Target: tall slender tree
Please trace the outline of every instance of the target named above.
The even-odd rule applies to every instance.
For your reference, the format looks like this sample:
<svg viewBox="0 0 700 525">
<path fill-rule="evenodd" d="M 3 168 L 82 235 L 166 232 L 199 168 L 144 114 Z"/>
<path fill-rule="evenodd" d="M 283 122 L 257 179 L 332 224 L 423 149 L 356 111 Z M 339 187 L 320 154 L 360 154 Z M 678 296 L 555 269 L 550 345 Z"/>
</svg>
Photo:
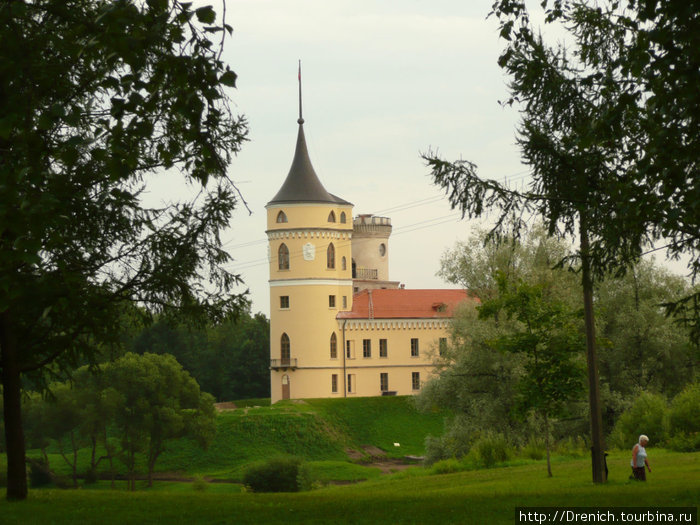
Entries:
<svg viewBox="0 0 700 525">
<path fill-rule="evenodd" d="M 700 198 L 697 173 L 699 96 L 697 88 L 700 59 L 697 42 L 700 19 L 697 1 L 628 0 L 625 10 L 614 0 L 599 6 L 580 0 L 543 0 L 547 22 L 562 22 L 572 37 L 568 43 L 551 46 L 532 28 L 526 4 L 520 0 L 496 0 L 492 12 L 500 21 L 500 34 L 507 44 L 498 62 L 511 79 L 509 104 L 518 104 L 523 114 L 517 137 L 525 163 L 532 168 L 532 183 L 528 192 L 515 192 L 493 181 L 482 181 L 476 174 L 476 165 L 465 161 L 447 162 L 430 153 L 425 156 L 436 182 L 448 191 L 451 203 L 468 216 L 478 216 L 488 209 L 499 209 L 496 235 L 507 217 L 534 210 L 544 218 L 551 233 L 565 234 L 578 239 L 589 361 L 588 365 L 595 482 L 604 481 L 603 449 L 593 315 L 593 282 L 609 272 L 623 272 L 638 259 L 652 239 L 670 238 L 670 255 L 689 254 L 694 275 L 700 270 L 700 217 L 694 204 Z M 673 304 L 670 309 L 684 310 L 698 338 L 699 296 L 695 294 Z M 674 161 L 666 164 L 666 151 L 674 151 Z"/>
</svg>

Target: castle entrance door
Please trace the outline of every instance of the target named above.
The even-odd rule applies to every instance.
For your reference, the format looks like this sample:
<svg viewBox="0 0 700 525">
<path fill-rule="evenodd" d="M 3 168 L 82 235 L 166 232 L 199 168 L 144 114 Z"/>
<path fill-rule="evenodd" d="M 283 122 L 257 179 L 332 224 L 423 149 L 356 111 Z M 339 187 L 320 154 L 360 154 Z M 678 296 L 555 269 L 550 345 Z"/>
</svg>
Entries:
<svg viewBox="0 0 700 525">
<path fill-rule="evenodd" d="M 290 399 L 290 383 L 289 376 L 285 374 L 282 378 L 282 398 L 283 400 Z"/>
</svg>

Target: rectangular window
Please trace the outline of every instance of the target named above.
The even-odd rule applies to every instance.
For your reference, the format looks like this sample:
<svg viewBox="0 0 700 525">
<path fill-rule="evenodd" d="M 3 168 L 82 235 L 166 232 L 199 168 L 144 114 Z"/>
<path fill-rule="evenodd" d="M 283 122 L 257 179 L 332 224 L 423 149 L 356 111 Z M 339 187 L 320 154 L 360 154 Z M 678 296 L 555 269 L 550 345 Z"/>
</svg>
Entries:
<svg viewBox="0 0 700 525">
<path fill-rule="evenodd" d="M 439 338 L 439 355 L 442 356 L 444 355 L 447 349 L 447 338 Z"/>
<path fill-rule="evenodd" d="M 348 393 L 355 393 L 356 386 L 355 383 L 355 374 L 348 374 L 347 377 L 347 389 Z"/>
<path fill-rule="evenodd" d="M 363 339 L 363 357 L 366 358 L 371 358 L 371 340 L 369 339 Z"/>
<path fill-rule="evenodd" d="M 289 296 L 280 296 L 280 308 L 283 309 L 289 309 Z"/>
<path fill-rule="evenodd" d="M 346 355 L 347 359 L 354 359 L 355 355 L 354 354 L 354 341 L 350 340 L 346 340 Z"/>
<path fill-rule="evenodd" d="M 379 342 L 379 356 L 380 358 L 384 358 L 388 357 L 388 343 L 387 339 L 380 339 Z"/>
<path fill-rule="evenodd" d="M 420 373 L 418 372 L 412 372 L 412 388 L 415 392 L 415 390 L 420 390 Z"/>
<path fill-rule="evenodd" d="M 388 373 L 380 373 L 380 389 L 383 393 L 384 392 L 388 391 Z"/>
<path fill-rule="evenodd" d="M 329 295 L 329 307 L 331 308 L 335 308 L 336 304 L 336 296 L 334 295 Z"/>
<path fill-rule="evenodd" d="M 345 309 L 347 308 L 347 296 L 342 296 L 342 308 Z"/>
<path fill-rule="evenodd" d="M 331 379 L 331 389 L 332 393 L 337 393 L 338 391 L 338 375 L 336 374 L 332 374 Z"/>
<path fill-rule="evenodd" d="M 419 355 L 419 342 L 418 338 L 412 338 L 411 341 L 411 357 L 418 357 Z"/>
</svg>

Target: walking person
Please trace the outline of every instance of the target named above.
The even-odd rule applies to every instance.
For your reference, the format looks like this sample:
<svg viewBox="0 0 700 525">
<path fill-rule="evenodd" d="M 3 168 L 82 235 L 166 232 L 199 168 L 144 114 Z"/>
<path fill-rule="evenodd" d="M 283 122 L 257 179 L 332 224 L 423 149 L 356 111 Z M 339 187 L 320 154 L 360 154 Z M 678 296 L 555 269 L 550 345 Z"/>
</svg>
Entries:
<svg viewBox="0 0 700 525">
<path fill-rule="evenodd" d="M 646 481 L 645 465 L 650 473 L 651 469 L 648 462 L 647 457 L 646 447 L 650 439 L 645 435 L 643 434 L 639 436 L 638 444 L 633 447 L 631 464 L 633 475 L 629 477 L 639 481 Z"/>
</svg>

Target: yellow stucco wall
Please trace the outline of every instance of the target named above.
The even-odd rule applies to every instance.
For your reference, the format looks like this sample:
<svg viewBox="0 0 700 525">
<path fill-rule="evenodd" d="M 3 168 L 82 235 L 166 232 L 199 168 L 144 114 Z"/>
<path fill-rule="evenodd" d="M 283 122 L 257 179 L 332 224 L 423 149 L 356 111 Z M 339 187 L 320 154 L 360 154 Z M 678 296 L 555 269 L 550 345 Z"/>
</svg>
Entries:
<svg viewBox="0 0 700 525">
<path fill-rule="evenodd" d="M 314 352 L 314 361 L 299 360 L 296 370 L 272 371 L 271 378 L 272 403 L 282 398 L 282 376 L 286 374 L 290 380 L 290 398 L 343 397 L 347 386 L 347 376 L 352 374 L 354 383 L 352 391 L 347 392 L 347 397 L 382 396 L 380 379 L 383 372 L 387 374 L 388 390 L 400 395 L 410 395 L 419 392 L 413 386 L 413 374 L 418 373 L 421 386 L 434 371 L 433 360 L 439 351 L 439 338 L 448 338 L 449 320 L 416 319 L 404 320 L 348 320 L 345 324 L 345 331 L 343 340 L 343 320 L 337 321 L 338 351 L 336 359 L 330 359 L 330 335 L 318 342 L 319 352 Z M 419 356 L 411 357 L 411 341 L 418 338 Z M 363 357 L 363 340 L 370 340 L 371 357 Z M 387 357 L 380 357 L 380 339 L 387 339 Z M 332 374 L 337 374 L 338 392 L 332 392 Z M 350 342 L 350 358 L 347 352 L 346 342 Z"/>
<path fill-rule="evenodd" d="M 312 204 L 272 205 L 267 207 L 268 235 L 270 254 L 270 306 L 271 402 L 283 399 L 283 382 L 288 382 L 289 398 L 381 396 L 381 374 L 387 374 L 387 390 L 402 395 L 415 394 L 414 373 L 423 384 L 433 371 L 433 357 L 438 351 L 438 339 L 447 337 L 449 320 L 417 319 L 393 320 L 337 320 L 339 311 L 352 309 L 353 284 L 352 279 L 352 206 L 338 206 L 330 204 Z M 278 250 L 283 242 L 289 250 L 289 269 L 279 269 Z M 281 334 L 288 335 L 290 346 L 290 361 L 281 362 Z M 332 242 L 335 249 L 335 268 L 327 269 L 327 248 Z M 419 342 L 419 356 L 411 356 L 411 341 L 415 337 Z M 363 342 L 366 338 L 371 343 L 371 357 L 363 357 Z M 337 355 L 331 358 L 331 336 L 336 333 Z M 387 340 L 387 357 L 380 357 L 380 339 Z M 276 222 L 280 211 L 284 212 L 287 222 Z M 335 213 L 336 222 L 328 222 L 330 211 Z M 336 378 L 337 392 L 332 392 L 333 374 Z M 340 223 L 340 212 L 346 213 L 346 223 Z M 329 296 L 335 296 L 335 306 L 329 306 Z M 352 377 L 352 390 L 348 392 L 348 376 Z M 351 352 L 348 357 L 346 342 L 350 342 Z M 313 244 L 313 250 L 303 248 Z M 286 298 L 283 306 L 280 297 Z M 344 269 L 341 261 L 345 257 Z"/>
</svg>

